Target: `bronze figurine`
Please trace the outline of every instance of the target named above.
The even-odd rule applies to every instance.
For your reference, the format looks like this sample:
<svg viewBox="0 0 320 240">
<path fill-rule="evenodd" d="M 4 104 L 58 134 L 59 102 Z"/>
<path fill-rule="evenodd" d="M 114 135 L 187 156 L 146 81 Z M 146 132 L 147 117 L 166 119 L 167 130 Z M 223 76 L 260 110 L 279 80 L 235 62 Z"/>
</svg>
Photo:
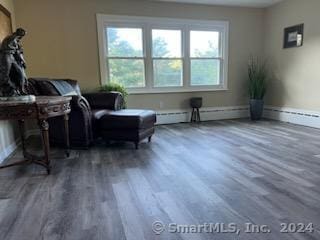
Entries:
<svg viewBox="0 0 320 240">
<path fill-rule="evenodd" d="M 27 78 L 25 71 L 26 67 L 26 63 L 23 56 L 23 50 L 21 44 L 21 39 L 26 35 L 26 31 L 22 28 L 18 28 L 13 34 L 6 37 L 2 42 L 0 46 L 0 97 L 15 97 L 19 96 L 26 95 Z"/>
</svg>

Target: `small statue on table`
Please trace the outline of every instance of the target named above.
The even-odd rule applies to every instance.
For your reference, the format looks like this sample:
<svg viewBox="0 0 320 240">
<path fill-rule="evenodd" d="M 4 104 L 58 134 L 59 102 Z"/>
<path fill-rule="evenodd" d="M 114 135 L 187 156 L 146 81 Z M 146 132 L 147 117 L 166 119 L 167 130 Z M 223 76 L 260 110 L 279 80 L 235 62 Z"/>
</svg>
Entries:
<svg viewBox="0 0 320 240">
<path fill-rule="evenodd" d="M 26 35 L 26 31 L 22 28 L 18 28 L 13 34 L 8 36 L 4 39 L 0 45 L 0 100 L 4 100 L 6 101 L 10 100 L 15 101 L 35 101 L 35 96 L 31 95 L 27 95 L 26 86 L 27 88 L 27 79 L 25 71 L 26 67 L 26 63 L 23 56 L 23 50 L 21 44 L 21 39 Z"/>
</svg>

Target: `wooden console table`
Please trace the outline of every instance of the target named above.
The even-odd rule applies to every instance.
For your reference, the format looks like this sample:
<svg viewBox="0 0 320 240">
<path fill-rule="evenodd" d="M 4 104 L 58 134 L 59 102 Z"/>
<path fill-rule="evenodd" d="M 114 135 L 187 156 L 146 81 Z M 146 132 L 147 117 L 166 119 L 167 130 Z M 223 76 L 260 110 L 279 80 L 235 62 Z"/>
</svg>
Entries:
<svg viewBox="0 0 320 240">
<path fill-rule="evenodd" d="M 71 97 L 51 96 L 37 96 L 35 102 L 26 103 L 17 101 L 0 101 L 0 120 L 18 120 L 19 124 L 22 143 L 23 157 L 24 155 L 25 160 L 19 161 L 8 165 L 0 166 L 0 169 L 23 164 L 37 164 L 46 168 L 48 174 L 50 174 L 51 167 L 50 160 L 49 126 L 48 122 L 47 120 L 52 117 L 63 116 L 64 118 L 66 153 L 69 157 L 69 131 L 68 122 L 69 118 L 68 115 L 71 110 L 70 105 Z M 41 157 L 33 155 L 27 152 L 25 142 L 25 119 L 36 119 L 40 129 L 43 142 L 44 156 Z"/>
</svg>

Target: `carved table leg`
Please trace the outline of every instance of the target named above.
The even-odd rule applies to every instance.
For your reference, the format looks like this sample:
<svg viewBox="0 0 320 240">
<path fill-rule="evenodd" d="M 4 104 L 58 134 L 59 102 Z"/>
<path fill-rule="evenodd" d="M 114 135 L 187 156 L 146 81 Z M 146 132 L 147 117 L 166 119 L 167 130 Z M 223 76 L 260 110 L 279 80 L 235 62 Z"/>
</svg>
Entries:
<svg viewBox="0 0 320 240">
<path fill-rule="evenodd" d="M 70 146 L 69 131 L 69 122 L 68 124 L 69 119 L 69 115 L 67 114 L 65 114 L 64 117 L 65 138 L 66 150 L 65 149 L 66 155 L 68 158 L 70 155 Z"/>
<path fill-rule="evenodd" d="M 48 120 L 39 120 L 39 125 L 41 132 L 43 142 L 44 150 L 44 155 L 45 153 L 44 160 L 44 166 L 46 167 L 47 171 L 47 172 L 49 175 L 51 170 L 50 157 L 50 150 L 49 133 L 49 125 L 47 121 Z"/>
</svg>

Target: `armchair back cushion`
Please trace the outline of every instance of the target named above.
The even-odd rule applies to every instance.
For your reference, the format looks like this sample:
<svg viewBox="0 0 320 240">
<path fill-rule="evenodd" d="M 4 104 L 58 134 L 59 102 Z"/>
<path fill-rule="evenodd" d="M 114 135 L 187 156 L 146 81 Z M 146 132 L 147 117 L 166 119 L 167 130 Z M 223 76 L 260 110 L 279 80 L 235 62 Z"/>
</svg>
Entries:
<svg viewBox="0 0 320 240">
<path fill-rule="evenodd" d="M 73 95 L 81 95 L 80 87 L 79 86 L 76 80 L 66 79 L 59 79 L 39 78 L 31 78 L 28 80 L 29 84 L 28 88 L 30 94 L 48 96 L 58 96 L 62 95 L 56 87 L 55 88 L 54 82 L 64 82 L 68 84 L 73 89 L 75 94 Z"/>
</svg>

